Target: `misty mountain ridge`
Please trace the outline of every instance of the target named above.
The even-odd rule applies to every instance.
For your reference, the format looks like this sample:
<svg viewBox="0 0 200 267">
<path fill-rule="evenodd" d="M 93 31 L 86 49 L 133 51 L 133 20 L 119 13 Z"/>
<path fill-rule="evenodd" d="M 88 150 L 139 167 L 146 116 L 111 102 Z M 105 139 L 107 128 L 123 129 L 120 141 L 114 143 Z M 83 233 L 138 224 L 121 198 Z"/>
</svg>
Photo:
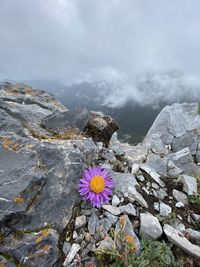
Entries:
<svg viewBox="0 0 200 267">
<path fill-rule="evenodd" d="M 43 87 L 47 89 L 58 97 L 67 95 L 67 96 L 72 102 L 80 100 L 80 104 L 83 103 L 95 102 L 95 106 L 107 106 L 111 108 L 120 108 L 130 102 L 136 105 L 145 106 L 151 106 L 157 108 L 166 104 L 171 104 L 175 102 L 185 102 L 200 101 L 200 79 L 194 75 L 187 75 L 182 72 L 177 70 L 158 73 L 145 73 L 135 76 L 134 75 L 132 80 L 124 75 L 117 74 L 115 77 L 109 78 L 107 76 L 107 80 L 94 80 L 91 78 L 90 80 L 74 82 L 66 85 L 65 83 L 48 80 L 32 80 L 24 81 L 36 87 Z"/>
<path fill-rule="evenodd" d="M 89 110 L 100 111 L 109 114 L 119 122 L 120 126 L 118 133 L 120 140 L 134 144 L 141 142 L 156 117 L 164 106 L 176 102 L 182 103 L 185 102 L 200 102 L 200 83 L 196 76 L 188 76 L 178 70 L 161 73 L 149 73 L 138 75 L 132 83 L 122 75 L 109 80 L 95 81 L 81 81 L 66 85 L 64 83 L 52 80 L 27 80 L 22 82 L 32 85 L 35 88 L 47 90 L 62 102 L 62 104 L 69 108 L 81 108 L 85 107 Z"/>
<path fill-rule="evenodd" d="M 45 89 L 52 93 L 68 108 L 81 108 L 85 107 L 90 110 L 99 111 L 109 114 L 117 120 L 120 125 L 120 129 L 118 133 L 121 140 L 130 142 L 131 143 L 137 143 L 141 141 L 147 132 L 156 117 L 164 106 L 176 102 L 200 102 L 200 83 L 196 76 L 188 76 L 178 70 L 161 73 L 149 73 L 138 75 L 132 83 L 123 76 L 121 76 L 112 80 L 94 81 L 88 81 L 76 82 L 69 85 L 65 85 L 61 82 L 40 80 L 24 81 L 24 82 L 32 85 L 33 87 Z"/>
</svg>

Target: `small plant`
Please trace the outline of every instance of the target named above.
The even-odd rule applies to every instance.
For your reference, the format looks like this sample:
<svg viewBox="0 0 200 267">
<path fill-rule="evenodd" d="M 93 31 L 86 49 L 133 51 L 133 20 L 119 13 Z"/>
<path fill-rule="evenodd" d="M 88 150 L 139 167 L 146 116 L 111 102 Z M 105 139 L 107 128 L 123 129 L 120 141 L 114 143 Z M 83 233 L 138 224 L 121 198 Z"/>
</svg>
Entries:
<svg viewBox="0 0 200 267">
<path fill-rule="evenodd" d="M 101 253 L 97 255 L 99 259 L 103 265 L 101 266 L 114 267 L 122 267 L 126 266 L 137 267 L 182 267 L 184 263 L 180 260 L 176 260 L 169 246 L 163 241 L 162 242 L 149 240 L 150 239 L 142 239 L 141 242 L 142 249 L 141 254 L 137 256 L 134 250 L 134 254 L 132 254 L 132 247 L 130 250 L 129 244 L 125 245 L 124 251 L 120 253 L 116 250 L 116 246 L 113 246 L 113 251 L 101 251 Z M 118 235 L 117 236 L 123 233 L 114 233 Z"/>
<path fill-rule="evenodd" d="M 173 211 L 167 216 L 162 216 L 159 214 L 156 215 L 156 216 L 161 223 L 169 223 L 174 221 L 177 217 L 177 215 L 175 211 Z"/>
<path fill-rule="evenodd" d="M 197 194 L 194 194 L 190 196 L 189 197 L 189 201 L 191 204 L 195 204 L 200 205 L 200 194 L 199 193 L 195 193 Z"/>
<path fill-rule="evenodd" d="M 134 256 L 139 254 L 141 249 L 139 241 L 136 235 L 134 238 L 134 233 L 130 234 L 127 233 L 125 229 L 126 225 L 126 222 L 122 216 L 120 219 L 120 226 L 119 230 L 117 230 L 111 229 L 110 233 L 112 237 L 113 238 L 109 237 L 108 238 L 110 244 L 110 248 L 108 249 L 96 249 L 95 253 L 100 263 L 100 265 L 105 266 L 119 267 L 128 266 L 129 262 L 128 260 L 130 256 Z"/>
<path fill-rule="evenodd" d="M 142 247 L 142 251 L 140 255 L 140 256 L 137 257 L 133 256 L 129 257 L 128 262 L 130 266 L 137 267 L 168 267 L 166 266 L 173 267 L 179 267 L 183 266 L 183 263 L 179 261 L 179 262 L 175 260 L 175 258 L 171 250 L 167 244 L 163 241 L 162 242 L 149 240 L 150 239 L 142 239 L 141 243 Z"/>
</svg>

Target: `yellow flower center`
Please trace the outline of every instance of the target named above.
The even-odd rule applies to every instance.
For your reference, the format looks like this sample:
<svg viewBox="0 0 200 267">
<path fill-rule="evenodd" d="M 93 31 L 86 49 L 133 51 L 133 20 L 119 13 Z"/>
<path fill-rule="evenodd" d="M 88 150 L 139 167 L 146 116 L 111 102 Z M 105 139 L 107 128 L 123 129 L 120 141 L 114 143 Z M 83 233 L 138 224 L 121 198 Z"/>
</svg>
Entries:
<svg viewBox="0 0 200 267">
<path fill-rule="evenodd" d="M 105 186 L 105 182 L 103 177 L 101 176 L 95 176 L 91 179 L 90 184 L 90 188 L 93 192 L 98 193 L 100 193 L 104 190 Z"/>
</svg>

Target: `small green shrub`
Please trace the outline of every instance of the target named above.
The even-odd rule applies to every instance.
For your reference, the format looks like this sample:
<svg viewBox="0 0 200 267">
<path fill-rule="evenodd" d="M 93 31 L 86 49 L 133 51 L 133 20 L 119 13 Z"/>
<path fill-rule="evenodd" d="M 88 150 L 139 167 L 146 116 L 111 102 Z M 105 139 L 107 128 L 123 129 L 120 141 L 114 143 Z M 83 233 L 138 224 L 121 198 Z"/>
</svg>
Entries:
<svg viewBox="0 0 200 267">
<path fill-rule="evenodd" d="M 189 197 L 189 201 L 191 204 L 195 204 L 200 205 L 200 194 L 196 193 L 198 194 L 194 194 L 190 196 Z"/>
<path fill-rule="evenodd" d="M 142 251 L 139 257 L 130 257 L 129 260 L 129 264 L 134 267 L 165 267 L 169 266 L 172 267 L 176 267 L 183 266 L 183 262 L 176 262 L 175 258 L 171 250 L 167 244 L 163 241 L 162 242 L 149 240 L 144 238 L 141 242 L 142 247 Z"/>
<path fill-rule="evenodd" d="M 130 253 L 133 248 L 128 246 L 120 253 L 117 249 L 115 245 L 113 246 L 113 250 L 107 251 L 96 251 L 97 258 L 100 262 L 100 266 L 115 267 L 124 267 L 128 266 L 137 267 L 182 267 L 183 263 L 181 260 L 177 261 L 174 256 L 169 246 L 163 241 L 162 242 L 149 240 L 150 239 L 142 239 L 141 242 L 142 250 L 140 255 L 138 256 L 134 253 Z M 117 236 L 122 235 L 124 234 L 122 232 L 117 234 Z M 115 235 L 116 237 L 116 232 Z"/>
<path fill-rule="evenodd" d="M 142 246 L 142 251 L 140 255 L 141 256 L 128 256 L 128 265 L 126 266 L 139 267 L 179 267 L 183 266 L 183 262 L 179 260 L 180 261 L 176 261 L 174 256 L 168 245 L 163 241 L 164 242 L 155 241 L 144 239 L 143 238 L 141 242 Z M 123 263 L 118 261 L 114 261 L 114 262 L 107 266 L 112 267 L 124 267 Z"/>
</svg>

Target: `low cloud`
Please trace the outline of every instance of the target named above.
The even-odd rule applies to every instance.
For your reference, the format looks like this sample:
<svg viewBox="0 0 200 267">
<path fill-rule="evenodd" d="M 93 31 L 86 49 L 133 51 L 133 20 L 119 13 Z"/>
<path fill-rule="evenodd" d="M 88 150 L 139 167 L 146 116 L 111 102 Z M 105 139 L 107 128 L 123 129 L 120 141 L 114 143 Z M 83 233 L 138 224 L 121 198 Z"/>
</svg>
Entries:
<svg viewBox="0 0 200 267">
<path fill-rule="evenodd" d="M 110 95 L 106 101 L 106 105 L 122 105 L 129 99 L 142 104 L 150 104 L 162 100 L 171 101 L 174 97 L 179 99 L 199 97 L 200 89 L 199 85 L 200 69 L 199 51 L 200 43 L 200 0 L 176 0 L 172 1 L 148 0 L 63 0 L 0 0 L 0 34 L 1 38 L 0 49 L 0 79 L 25 80 L 52 80 L 61 82 L 66 85 L 83 81 L 105 81 L 110 84 Z"/>
</svg>

